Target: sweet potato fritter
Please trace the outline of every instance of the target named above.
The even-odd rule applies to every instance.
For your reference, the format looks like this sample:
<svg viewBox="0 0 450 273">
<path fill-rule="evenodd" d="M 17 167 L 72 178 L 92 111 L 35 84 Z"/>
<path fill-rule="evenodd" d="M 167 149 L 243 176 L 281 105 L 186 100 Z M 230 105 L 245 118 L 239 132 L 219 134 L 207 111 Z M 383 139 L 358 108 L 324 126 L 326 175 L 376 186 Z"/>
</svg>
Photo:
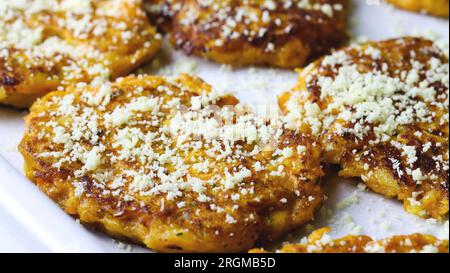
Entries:
<svg viewBox="0 0 450 273">
<path fill-rule="evenodd" d="M 382 240 L 376 241 L 367 236 L 357 236 L 351 235 L 335 240 L 331 239 L 329 235 L 329 228 L 323 228 L 313 232 L 305 241 L 299 244 L 289 244 L 282 247 L 277 253 L 449 253 L 449 244 L 448 240 L 440 240 L 430 235 L 416 234 L 400 236 L 395 236 Z M 262 249 L 253 249 L 249 253 L 262 253 L 267 252 Z"/>
<path fill-rule="evenodd" d="M 214 0 L 210 1 L 192 0 L 180 1 L 168 1 L 172 18 L 171 35 L 171 41 L 174 46 L 188 54 L 198 55 L 220 63 L 240 66 L 245 65 L 268 65 L 286 68 L 293 68 L 302 66 L 308 58 L 313 58 L 343 44 L 347 40 L 346 27 L 346 0 L 315 0 L 305 1 L 301 0 L 283 1 L 243 0 Z"/>
<path fill-rule="evenodd" d="M 184 75 L 177 78 L 168 78 L 148 76 L 128 77 L 100 87 L 71 87 L 64 91 L 53 92 L 36 102 L 26 120 L 27 130 L 19 148 L 26 162 L 26 175 L 63 208 L 86 224 L 97 227 L 114 236 L 127 238 L 162 252 L 215 252 L 248 250 L 257 242 L 271 240 L 311 219 L 325 197 L 317 180 L 323 173 L 320 164 L 320 145 L 310 134 L 285 129 L 279 119 L 267 119 L 253 114 L 233 97 L 220 95 L 199 79 Z"/>
<path fill-rule="evenodd" d="M 324 160 L 329 163 L 340 165 L 342 169 L 339 174 L 343 177 L 361 177 L 371 189 L 390 198 L 395 197 L 404 201 L 405 208 L 408 212 L 425 217 L 441 218 L 449 212 L 449 183 L 448 179 L 449 163 L 449 122 L 449 73 L 448 59 L 433 42 L 418 38 L 402 38 L 378 42 L 371 42 L 346 48 L 322 59 L 300 72 L 300 83 L 296 89 L 281 96 L 280 104 L 291 127 L 295 128 L 297 120 L 307 121 L 317 134 L 321 134 L 324 150 Z"/>
<path fill-rule="evenodd" d="M 387 0 L 394 5 L 404 9 L 413 11 L 418 12 L 424 12 L 433 15 L 443 17 L 449 17 L 449 0 Z"/>
<path fill-rule="evenodd" d="M 113 1 L 101 0 L 85 0 L 81 1 L 67 0 L 3 0 L 0 6 L 0 103 L 23 108 L 28 107 L 39 97 L 60 87 L 83 82 L 92 82 L 96 83 L 127 74 L 144 62 L 150 59 L 160 47 L 161 37 L 149 23 L 140 1 L 120 0 Z"/>
</svg>

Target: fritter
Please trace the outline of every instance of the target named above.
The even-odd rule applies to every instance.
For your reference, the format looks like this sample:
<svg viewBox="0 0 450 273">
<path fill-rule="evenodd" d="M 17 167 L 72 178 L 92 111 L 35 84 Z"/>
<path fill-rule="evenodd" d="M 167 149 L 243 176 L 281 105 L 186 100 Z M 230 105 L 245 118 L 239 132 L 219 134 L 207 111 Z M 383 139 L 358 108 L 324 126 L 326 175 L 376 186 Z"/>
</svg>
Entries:
<svg viewBox="0 0 450 273">
<path fill-rule="evenodd" d="M 69 87 L 65 90 L 51 93 L 36 102 L 26 120 L 27 130 L 19 148 L 25 160 L 26 175 L 45 193 L 69 213 L 86 225 L 96 227 L 116 237 L 126 238 L 161 252 L 228 252 L 249 250 L 256 242 L 272 240 L 310 220 L 324 198 L 318 179 L 323 173 L 320 163 L 321 144 L 307 132 L 305 123 L 305 132 L 285 129 L 280 119 L 258 116 L 230 95 L 221 95 L 198 78 L 183 75 L 178 77 L 132 76 L 96 87 L 90 85 Z"/>
<path fill-rule="evenodd" d="M 388 2 L 403 9 L 409 10 L 417 12 L 424 12 L 428 14 L 443 17 L 449 17 L 449 0 L 388 0 Z"/>
<path fill-rule="evenodd" d="M 176 48 L 182 50 L 189 55 L 197 55 L 221 63 L 239 66 L 248 65 L 267 65 L 285 68 L 294 68 L 302 66 L 308 59 L 313 58 L 328 52 L 333 48 L 338 47 L 347 41 L 346 26 L 346 0 L 303 0 L 281 1 L 251 0 L 188 0 L 170 5 L 172 14 L 171 41 Z"/>
<path fill-rule="evenodd" d="M 28 107 L 39 97 L 60 87 L 83 82 L 95 84 L 127 74 L 152 57 L 161 46 L 161 37 L 149 23 L 140 0 L 118 0 L 114 1 L 100 0 L 85 0 L 81 1 L 69 0 L 3 0 L 0 6 L 0 104 L 7 104 L 22 108 Z"/>
<path fill-rule="evenodd" d="M 324 161 L 334 164 L 339 164 L 342 169 L 338 174 L 343 177 L 361 177 L 371 189 L 390 198 L 395 197 L 404 202 L 405 209 L 409 212 L 424 217 L 442 218 L 449 211 L 449 183 L 448 179 L 449 163 L 449 72 L 448 59 L 432 41 L 419 38 L 406 37 L 379 42 L 373 42 L 352 46 L 334 53 L 316 62 L 300 72 L 300 84 L 292 91 L 280 96 L 280 103 L 290 128 L 295 128 L 298 121 L 307 122 L 314 128 L 313 134 L 321 134 L 324 152 Z"/>
<path fill-rule="evenodd" d="M 449 253 L 449 244 L 448 240 L 439 240 L 431 235 L 416 234 L 408 235 L 395 236 L 382 240 L 376 241 L 367 236 L 359 236 L 351 235 L 338 239 L 334 240 L 329 237 L 329 228 L 323 228 L 313 232 L 299 244 L 289 244 L 282 247 L 277 253 Z M 261 253 L 266 252 L 262 249 L 253 249 L 249 253 Z"/>
</svg>

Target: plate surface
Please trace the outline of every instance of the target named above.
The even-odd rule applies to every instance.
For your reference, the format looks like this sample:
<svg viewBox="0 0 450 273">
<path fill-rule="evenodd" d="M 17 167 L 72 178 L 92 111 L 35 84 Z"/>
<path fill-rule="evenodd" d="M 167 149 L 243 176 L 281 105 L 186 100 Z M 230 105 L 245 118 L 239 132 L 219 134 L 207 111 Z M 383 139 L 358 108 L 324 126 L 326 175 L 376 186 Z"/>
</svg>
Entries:
<svg viewBox="0 0 450 273">
<path fill-rule="evenodd" d="M 23 176 L 22 167 L 23 161 L 16 148 L 23 134 L 24 128 L 23 118 L 26 112 L 0 107 L 0 251 L 39 252 L 135 252 L 149 251 L 138 246 L 124 244 L 101 234 L 86 229 L 68 216 Z M 449 232 L 448 219 L 439 223 L 430 220 L 426 221 L 403 211 L 401 203 L 395 200 L 389 200 L 363 189 L 358 180 L 345 180 L 338 178 L 332 172 L 324 181 L 329 199 L 311 224 L 284 239 L 294 243 L 307 233 L 309 229 L 329 226 L 333 229 L 332 236 L 341 236 L 350 233 L 361 233 L 380 238 L 396 234 L 405 234 L 417 232 L 431 233 L 441 238 L 448 238 Z M 293 87 L 296 82 L 296 76 L 294 72 L 260 68 L 232 69 L 195 58 L 187 57 L 166 47 L 155 62 L 143 70 L 144 72 L 162 74 L 177 74 L 183 72 L 188 72 L 197 74 L 217 89 L 236 92 L 237 97 L 244 102 L 254 104 L 260 112 L 276 109 L 276 95 Z M 409 34 L 438 38 L 440 43 L 448 52 L 449 24 L 448 20 L 397 10 L 377 0 L 353 0 L 351 26 L 354 37 L 363 36 L 374 40 L 396 37 Z"/>
</svg>

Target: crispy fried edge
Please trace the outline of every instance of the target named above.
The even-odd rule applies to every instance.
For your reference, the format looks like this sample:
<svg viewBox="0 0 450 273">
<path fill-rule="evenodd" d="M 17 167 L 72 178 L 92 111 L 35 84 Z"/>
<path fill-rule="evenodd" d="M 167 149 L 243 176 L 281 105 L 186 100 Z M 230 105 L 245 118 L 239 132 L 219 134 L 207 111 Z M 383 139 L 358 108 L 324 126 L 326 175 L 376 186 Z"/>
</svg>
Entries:
<svg viewBox="0 0 450 273">
<path fill-rule="evenodd" d="M 30 114 L 25 118 L 27 131 L 19 146 L 19 150 L 25 159 L 25 175 L 32 181 L 47 195 L 52 199 L 69 214 L 78 219 L 85 225 L 104 232 L 116 238 L 129 240 L 138 243 L 142 243 L 148 247 L 163 252 L 236 252 L 245 250 L 250 248 L 258 242 L 272 240 L 312 219 L 315 211 L 319 208 L 325 198 L 318 182 L 307 184 L 309 190 L 314 196 L 319 197 L 312 201 L 307 210 L 302 207 L 302 198 L 293 203 L 289 210 L 284 209 L 271 211 L 266 215 L 260 216 L 271 220 L 259 227 L 260 231 L 255 237 L 254 230 L 250 229 L 246 232 L 237 234 L 232 238 L 226 236 L 210 238 L 208 232 L 200 234 L 193 231 L 186 232 L 184 227 L 169 225 L 159 219 L 151 219 L 151 225 L 147 227 L 141 223 L 146 215 L 138 213 L 134 219 L 118 219 L 104 211 L 95 200 L 87 198 L 81 200 L 74 195 L 75 189 L 71 183 L 58 182 L 58 174 L 56 170 L 43 165 L 35 158 L 29 145 L 33 143 L 33 137 L 28 134 L 28 130 L 32 125 L 32 120 L 45 106 L 45 102 L 49 100 L 54 96 L 65 94 L 65 91 L 57 91 L 47 95 L 34 104 L 30 110 Z M 305 183 L 298 178 L 290 176 L 294 183 Z M 36 176 L 36 172 L 47 173 L 45 180 L 42 176 Z M 183 229 L 183 239 L 176 235 Z M 154 236 L 154 234 L 160 234 L 162 229 L 164 236 Z M 188 85 L 195 84 L 195 78 L 193 82 L 188 82 Z M 224 244 L 217 245 L 217 242 L 227 242 Z M 321 172 L 317 176 L 323 175 L 322 170 L 316 170 Z M 320 167 L 319 157 L 317 154 L 317 160 Z M 284 227 L 279 230 L 278 226 Z"/>
<path fill-rule="evenodd" d="M 339 176 L 347 178 L 356 177 L 360 178 L 364 176 L 367 178 L 364 182 L 368 185 L 370 189 L 377 193 L 381 194 L 388 198 L 393 198 L 397 197 L 398 200 L 403 202 L 403 206 L 407 212 L 418 215 L 424 208 L 430 216 L 439 220 L 449 213 L 449 205 L 448 192 L 433 189 L 426 192 L 427 202 L 423 202 L 420 207 L 414 205 L 408 199 L 411 195 L 412 190 L 402 188 L 391 172 L 381 169 L 375 170 L 365 170 L 363 162 L 351 160 L 342 164 L 339 159 L 345 152 L 346 142 L 340 137 L 337 143 L 333 143 L 336 150 L 332 151 L 326 151 L 328 142 L 323 140 L 323 152 L 324 161 L 331 164 L 339 164 L 342 169 L 338 172 Z M 306 82 L 305 77 L 309 71 L 316 69 L 320 65 L 321 58 L 304 69 L 297 69 L 298 75 L 298 82 L 296 86 L 293 90 L 282 93 L 278 98 L 278 104 L 283 113 L 288 113 L 285 105 L 294 92 L 298 92 L 298 90 L 306 90 Z M 381 42 L 395 41 L 397 39 L 386 40 Z M 367 175 L 372 171 L 372 176 Z M 346 50 L 344 48 L 340 50 Z"/>
<path fill-rule="evenodd" d="M 233 42 L 233 46 L 229 46 L 226 42 L 224 46 L 218 47 L 212 44 L 212 39 L 205 43 L 199 44 L 191 41 L 198 35 L 203 35 L 200 33 L 194 32 L 192 27 L 185 30 L 183 24 L 178 24 L 176 19 L 177 13 L 172 17 L 172 27 L 170 37 L 170 41 L 173 46 L 182 50 L 189 55 L 197 55 L 210 60 L 220 63 L 236 66 L 258 65 L 263 66 L 272 66 L 289 69 L 303 66 L 309 59 L 313 59 L 325 53 L 324 45 L 320 46 L 314 43 L 310 44 L 304 42 L 294 34 L 286 35 L 289 36 L 282 39 L 287 41 L 274 52 L 268 52 L 263 48 L 249 44 L 248 42 L 240 41 L 238 46 L 240 49 L 236 51 L 236 42 Z M 336 45 L 328 45 L 329 48 L 339 47 L 347 43 L 348 37 L 345 31 L 346 25 L 347 11 L 346 13 L 345 8 L 340 17 L 337 18 L 335 23 L 342 38 L 338 41 L 334 41 Z M 348 6 L 347 0 L 342 0 L 343 6 Z M 182 41 L 182 45 L 178 45 L 178 41 Z"/>
<path fill-rule="evenodd" d="M 5 84 L 5 82 L 12 81 L 7 74 L 0 70 L 0 105 L 7 105 L 22 109 L 28 108 L 39 98 L 53 91 L 56 91 L 60 83 L 55 80 L 49 80 L 47 75 L 35 70 L 33 77 L 28 78 L 26 77 L 31 75 L 26 71 L 13 71 L 14 74 L 18 73 L 25 76 L 25 80 L 12 84 Z M 113 63 L 114 65 L 108 68 L 111 72 L 110 80 L 114 80 L 122 76 L 124 76 L 132 72 L 145 63 L 152 59 L 162 47 L 163 41 L 158 39 L 153 39 L 149 47 L 141 47 L 131 54 L 119 59 L 115 59 Z M 148 28 L 156 34 L 157 30 L 153 25 L 149 24 Z M 106 55 L 114 56 L 114 53 L 106 53 Z"/>
</svg>

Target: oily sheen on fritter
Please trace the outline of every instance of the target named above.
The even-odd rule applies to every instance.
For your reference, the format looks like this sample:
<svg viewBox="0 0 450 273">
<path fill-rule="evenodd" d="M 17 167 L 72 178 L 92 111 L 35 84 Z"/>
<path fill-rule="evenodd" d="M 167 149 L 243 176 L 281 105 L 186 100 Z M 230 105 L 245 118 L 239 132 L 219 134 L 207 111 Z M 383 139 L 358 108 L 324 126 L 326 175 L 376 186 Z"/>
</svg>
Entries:
<svg viewBox="0 0 450 273">
<path fill-rule="evenodd" d="M 111 235 L 141 243 L 154 250 L 165 252 L 231 252 L 248 250 L 257 242 L 272 240 L 310 220 L 325 197 L 317 180 L 323 174 L 320 164 L 320 143 L 306 130 L 288 130 L 279 119 L 258 116 L 232 96 L 220 95 L 207 84 L 195 77 L 184 75 L 178 77 L 132 76 L 96 87 L 80 85 L 49 94 L 35 103 L 26 119 L 26 133 L 20 145 L 20 151 L 24 157 L 26 174 L 39 188 L 63 208 L 67 213 L 76 217 L 84 224 L 95 227 Z"/>
<path fill-rule="evenodd" d="M 448 213 L 449 207 L 448 197 L 449 145 L 449 80 L 448 59 L 433 42 L 419 38 L 406 37 L 379 42 L 370 42 L 346 48 L 323 58 L 300 72 L 300 81 L 296 89 L 280 96 L 280 103 L 287 117 L 290 128 L 296 128 L 299 121 L 309 123 L 313 129 L 313 133 L 322 135 L 325 162 L 341 165 L 339 175 L 343 177 L 360 177 L 371 189 L 388 197 L 403 200 L 406 211 L 420 216 L 440 219 Z"/>
<path fill-rule="evenodd" d="M 0 103 L 23 108 L 28 107 L 38 98 L 58 88 L 82 82 L 96 84 L 125 75 L 152 57 L 160 47 L 161 37 L 149 23 L 140 0 L 117 0 L 113 1 L 103 0 L 2 0 L 0 7 Z"/>
<path fill-rule="evenodd" d="M 150 0 L 149 6 L 153 12 L 159 7 L 163 22 L 169 22 L 170 40 L 175 47 L 190 55 L 197 55 L 221 63 L 239 66 L 246 65 L 266 65 L 287 68 L 301 67 L 307 60 L 328 52 L 332 49 L 340 46 L 347 41 L 346 26 L 347 0 L 302 0 L 280 1 L 250 0 L 218 0 L 154 1 Z"/>
</svg>

